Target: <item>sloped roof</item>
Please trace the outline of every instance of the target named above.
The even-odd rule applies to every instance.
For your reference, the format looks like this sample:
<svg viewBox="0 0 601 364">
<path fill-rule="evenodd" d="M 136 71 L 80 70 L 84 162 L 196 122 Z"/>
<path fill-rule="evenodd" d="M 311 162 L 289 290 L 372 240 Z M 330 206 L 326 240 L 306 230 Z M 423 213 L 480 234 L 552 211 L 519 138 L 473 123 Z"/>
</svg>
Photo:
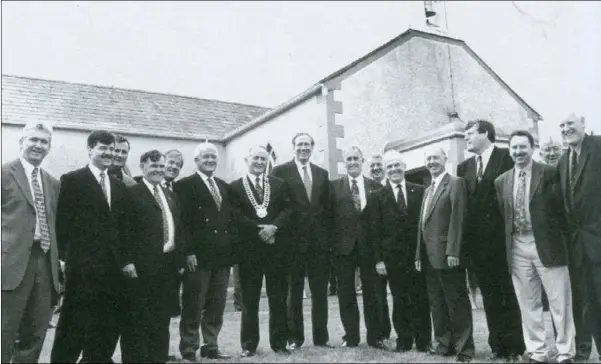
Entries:
<svg viewBox="0 0 601 364">
<path fill-rule="evenodd" d="M 256 126 L 288 110 L 298 104 L 315 95 L 325 87 L 329 86 L 333 81 L 342 79 L 375 61 L 386 54 L 393 48 L 392 46 L 402 41 L 406 41 L 415 36 L 444 42 L 459 46 L 465 49 L 468 54 L 475 59 L 478 64 L 482 67 L 520 104 L 539 118 L 542 116 L 535 110 L 523 99 L 487 64 L 462 40 L 437 33 L 409 28 L 404 32 L 382 45 L 367 54 L 336 71 L 312 85 L 297 96 L 285 102 L 246 124 L 239 127 L 225 135 L 225 141 L 230 140 L 242 134 Z"/>
<path fill-rule="evenodd" d="M 87 130 L 99 129 L 130 134 L 195 139 L 221 140 L 224 134 L 250 121 L 269 110 L 263 107 L 213 100 L 141 91 L 16 76 L 2 75 L 2 123 L 24 124 L 30 120 L 45 120 L 58 127 L 80 130 Z"/>
</svg>

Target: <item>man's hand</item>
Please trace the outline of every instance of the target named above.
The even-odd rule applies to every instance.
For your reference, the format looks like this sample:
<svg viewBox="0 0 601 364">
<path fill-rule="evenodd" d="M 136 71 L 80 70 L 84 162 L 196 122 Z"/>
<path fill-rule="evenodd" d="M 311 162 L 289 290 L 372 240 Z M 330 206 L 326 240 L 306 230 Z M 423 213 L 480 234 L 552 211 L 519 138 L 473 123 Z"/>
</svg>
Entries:
<svg viewBox="0 0 601 364">
<path fill-rule="evenodd" d="M 450 268 L 453 268 L 459 266 L 460 262 L 459 258 L 457 257 L 451 256 L 447 256 L 447 263 Z"/>
<path fill-rule="evenodd" d="M 381 261 L 376 263 L 376 270 L 379 275 L 387 275 L 387 273 L 385 265 L 383 261 Z"/>
<path fill-rule="evenodd" d="M 259 232 L 259 236 L 262 240 L 266 242 L 275 235 L 276 230 L 277 232 L 277 227 L 274 225 L 258 225 L 258 227 L 262 229 Z"/>
<path fill-rule="evenodd" d="M 187 261 L 187 266 L 189 271 L 191 272 L 195 272 L 195 269 L 198 264 L 197 265 L 197 260 L 195 255 L 188 255 L 186 259 Z"/>
<path fill-rule="evenodd" d="M 127 278 L 138 278 L 137 273 L 135 267 L 133 263 L 130 263 L 125 266 L 122 269 L 123 272 Z"/>
<path fill-rule="evenodd" d="M 415 262 L 415 269 L 419 272 L 421 272 L 421 261 L 417 260 Z"/>
</svg>

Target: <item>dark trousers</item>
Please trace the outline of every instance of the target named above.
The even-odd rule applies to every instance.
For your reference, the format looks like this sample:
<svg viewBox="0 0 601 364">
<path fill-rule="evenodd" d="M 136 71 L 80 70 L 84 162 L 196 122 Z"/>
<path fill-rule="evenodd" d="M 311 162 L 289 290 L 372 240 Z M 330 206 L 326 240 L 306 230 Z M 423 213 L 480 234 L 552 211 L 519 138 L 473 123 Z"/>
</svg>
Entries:
<svg viewBox="0 0 601 364">
<path fill-rule="evenodd" d="M 521 320 L 521 314 L 508 268 L 505 256 L 500 257 L 493 257 L 473 259 L 471 267 L 477 278 L 482 297 L 489 333 L 488 342 L 493 353 L 505 357 L 513 354 L 522 355 L 525 350 Z"/>
<path fill-rule="evenodd" d="M 195 272 L 185 272 L 183 279 L 182 312 L 180 323 L 180 339 L 179 350 L 183 357 L 193 355 L 201 348 L 201 354 L 218 350 L 217 338 L 223 323 L 223 316 L 227 295 L 227 289 L 231 266 L 211 269 L 203 269 L 197 265 Z M 204 346 L 200 347 L 199 327 L 202 332 Z"/>
<path fill-rule="evenodd" d="M 233 296 L 233 300 L 234 308 L 240 310 L 242 309 L 243 302 L 242 297 L 241 280 L 240 273 L 239 264 L 237 264 L 233 266 L 233 277 L 230 277 L 233 279 L 234 291 Z"/>
<path fill-rule="evenodd" d="M 576 331 L 576 360 L 585 360 L 589 358 L 592 348 L 592 340 L 594 338 L 598 353 L 601 349 L 601 264 L 592 262 L 586 258 L 580 266 L 569 266 L 573 299 L 574 318 Z"/>
<path fill-rule="evenodd" d="M 246 259 L 239 267 L 242 295 L 242 317 L 240 338 L 242 350 L 256 351 L 260 339 L 259 322 L 259 306 L 264 276 L 265 278 L 269 310 L 269 337 L 270 347 L 274 350 L 285 348 L 288 336 L 287 331 L 286 303 L 287 295 L 287 266 L 281 254 L 265 252 L 265 254 L 251 258 L 247 255 Z"/>
<path fill-rule="evenodd" d="M 360 341 L 360 318 L 357 300 L 355 280 L 355 272 L 359 267 L 362 286 L 363 309 L 365 325 L 367 330 L 367 341 L 368 345 L 375 345 L 379 340 L 381 335 L 379 323 L 378 302 L 376 288 L 376 276 L 375 265 L 371 263 L 371 260 L 361 257 L 356 248 L 348 255 L 338 255 L 335 257 L 338 286 L 338 292 L 340 316 L 345 332 L 343 339 L 350 345 L 358 345 Z"/>
<path fill-rule="evenodd" d="M 393 298 L 393 308 L 392 319 L 395 330 L 397 334 L 397 340 L 396 347 L 405 350 L 410 350 L 415 342 L 417 349 L 424 349 L 428 348 L 431 342 L 432 330 L 428 292 L 426 284 L 426 274 L 423 272 L 418 272 L 412 267 L 407 267 L 396 264 L 386 264 L 387 275 L 389 279 L 390 287 Z"/>
<path fill-rule="evenodd" d="M 337 294 L 338 286 L 337 282 L 335 257 L 333 253 L 330 255 L 329 268 L 329 295 L 333 295 Z"/>
<path fill-rule="evenodd" d="M 389 281 L 388 276 L 378 275 L 376 277 L 376 295 L 378 303 L 378 313 L 380 329 L 380 339 L 386 339 L 390 338 L 392 328 L 390 315 L 390 311 L 388 303 L 388 295 L 387 286 L 389 285 Z"/>
<path fill-rule="evenodd" d="M 2 363 L 30 363 L 37 362 L 45 339 L 49 321 L 52 316 L 52 307 L 51 303 L 54 290 L 50 265 L 50 253 L 44 253 L 40 247 L 38 242 L 34 242 L 28 264 L 22 282 L 12 291 L 2 291 L 1 298 L 2 324 Z M 18 346 L 14 347 L 17 336 L 19 340 Z"/>
<path fill-rule="evenodd" d="M 426 276 L 428 292 L 434 330 L 434 336 L 438 345 L 437 351 L 473 357 L 474 351 L 472 311 L 467 290 L 465 269 L 461 268 L 441 269 L 434 269 L 431 265 L 427 264 Z"/>
<path fill-rule="evenodd" d="M 329 275 L 328 262 L 330 258 L 329 252 L 321 249 L 314 249 L 310 248 L 304 253 L 295 253 L 289 259 L 289 286 L 287 303 L 288 313 L 287 311 L 289 336 L 288 339 L 289 343 L 296 343 L 299 347 L 304 343 L 303 296 L 305 277 L 307 275 L 311 293 L 311 312 L 313 341 L 314 345 L 321 345 L 325 344 L 329 341 L 329 337 L 327 325 L 328 317 L 328 283 Z"/>
</svg>

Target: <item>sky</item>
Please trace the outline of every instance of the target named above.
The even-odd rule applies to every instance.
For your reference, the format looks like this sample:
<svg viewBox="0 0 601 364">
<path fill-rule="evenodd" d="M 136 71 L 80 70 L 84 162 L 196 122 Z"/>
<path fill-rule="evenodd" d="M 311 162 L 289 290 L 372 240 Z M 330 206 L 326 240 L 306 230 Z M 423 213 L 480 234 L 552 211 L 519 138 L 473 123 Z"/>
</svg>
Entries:
<svg viewBox="0 0 601 364">
<path fill-rule="evenodd" d="M 7 74 L 175 94 L 274 107 L 299 94 L 314 83 L 405 31 L 410 26 L 422 26 L 424 19 L 422 1 L 344 2 L 126 2 L 2 2 L 2 73 Z M 554 2 L 469 1 L 446 3 L 449 36 L 461 38 L 545 119 L 539 126 L 541 138 L 558 137 L 558 122 L 572 112 L 585 116 L 587 128 L 601 135 L 601 2 Z"/>
</svg>

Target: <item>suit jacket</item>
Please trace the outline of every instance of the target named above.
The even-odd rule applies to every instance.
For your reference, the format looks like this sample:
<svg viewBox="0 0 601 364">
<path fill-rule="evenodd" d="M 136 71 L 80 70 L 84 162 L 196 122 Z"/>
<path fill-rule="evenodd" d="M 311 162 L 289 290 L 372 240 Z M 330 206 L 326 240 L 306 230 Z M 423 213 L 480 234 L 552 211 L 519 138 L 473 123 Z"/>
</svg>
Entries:
<svg viewBox="0 0 601 364">
<path fill-rule="evenodd" d="M 127 204 L 125 210 L 125 237 L 121 246 L 121 254 L 124 266 L 130 263 L 134 264 L 138 276 L 150 276 L 161 272 L 164 260 L 163 246 L 164 244 L 162 211 L 153 194 L 143 182 L 128 188 Z M 173 219 L 174 227 L 174 242 L 175 248 L 174 252 L 177 264 L 172 269 L 183 268 L 184 264 L 182 256 L 182 249 L 184 236 L 179 204 L 174 194 L 168 190 L 159 186 L 163 191 Z"/>
<path fill-rule="evenodd" d="M 66 285 L 71 281 L 77 281 L 82 283 L 82 288 L 112 291 L 119 286 L 123 261 L 120 251 L 125 225 L 124 217 L 125 199 L 127 192 L 125 185 L 112 176 L 108 175 L 111 192 L 111 203 L 110 207 L 96 178 L 88 166 L 62 175 L 58 202 L 56 228 L 60 259 L 64 260 L 66 265 Z"/>
<path fill-rule="evenodd" d="M 473 260 L 475 259 L 483 262 L 505 256 L 504 241 L 505 223 L 500 211 L 494 186 L 494 180 L 503 173 L 513 168 L 514 164 L 508 150 L 494 147 L 481 181 L 477 182 L 477 164 L 475 155 L 459 164 L 457 168 L 457 176 L 464 178 L 468 193 L 466 228 L 464 232 L 466 258 Z"/>
<path fill-rule="evenodd" d="M 413 271 L 415 256 L 415 242 L 418 236 L 419 224 L 419 218 L 424 190 L 423 186 L 406 181 L 406 208 L 403 212 L 397 204 L 395 196 L 398 190 L 389 183 L 378 191 L 377 196 L 376 218 L 371 225 L 375 244 L 375 262 L 383 261 L 388 265 L 398 265 Z"/>
<path fill-rule="evenodd" d="M 567 254 L 564 236 L 566 224 L 558 176 L 554 167 L 533 162 L 531 179 L 530 184 L 529 203 L 530 217 L 538 254 L 542 264 L 546 267 L 553 267 L 567 265 Z M 503 213 L 505 221 L 506 253 L 508 265 L 511 272 L 514 223 L 514 183 L 515 169 L 511 169 L 500 176 L 495 180 L 495 185 L 501 212 Z"/>
<path fill-rule="evenodd" d="M 33 194 L 30 188 L 21 160 L 17 159 L 2 166 L 2 193 L 1 197 L 2 203 L 2 290 L 13 290 L 19 286 L 25 274 L 29 261 L 34 238 L 35 229 L 37 218 Z M 45 209 L 50 239 L 50 248 L 49 252 L 54 290 L 58 293 L 59 287 L 59 269 L 57 240 L 55 228 L 57 201 L 60 186 L 59 181 L 44 170 L 40 168 L 43 193 L 45 202 Z"/>
<path fill-rule="evenodd" d="M 601 263 L 601 210 L 599 201 L 601 201 L 601 190 L 600 186 L 601 176 L 601 136 L 594 136 L 586 135 L 583 139 L 576 176 L 576 182 L 572 187 L 568 181 L 569 175 L 569 162 L 570 154 L 566 153 L 560 158 L 558 166 L 561 186 L 564 198 L 565 209 L 568 213 L 568 219 L 570 230 L 570 236 L 568 247 L 572 261 L 576 264 L 581 264 L 585 256 L 594 263 Z"/>
<path fill-rule="evenodd" d="M 382 186 L 374 180 L 364 176 L 364 186 L 366 202 L 365 208 L 359 213 L 354 206 L 348 174 L 331 182 L 330 193 L 331 191 L 331 234 L 332 250 L 335 255 L 350 255 L 354 248 L 357 248 L 359 253 L 363 259 L 368 258 L 373 261 L 373 244 L 369 240 L 373 237 L 369 234 L 370 228 L 370 222 L 374 220 L 371 216 L 375 213 L 376 203 L 376 193 Z"/>
<path fill-rule="evenodd" d="M 271 174 L 284 180 L 290 197 L 290 206 L 292 210 L 291 223 L 288 230 L 288 240 L 292 251 L 304 253 L 310 246 L 325 251 L 330 249 L 329 236 L 329 224 L 330 190 L 329 175 L 327 171 L 311 163 L 312 183 L 312 196 L 310 202 L 300 175 L 294 160 L 275 167 Z"/>
<path fill-rule="evenodd" d="M 286 246 L 285 236 L 290 219 L 291 211 L 289 207 L 290 201 L 284 181 L 274 176 L 264 176 L 269 181 L 270 189 L 270 199 L 267 208 L 267 215 L 263 218 L 259 218 L 247 195 L 243 185 L 243 179 L 249 177 L 245 176 L 234 181 L 230 184 L 231 194 L 231 204 L 234 211 L 235 221 L 239 238 L 237 242 L 236 251 L 237 262 L 243 262 L 248 259 L 263 257 L 275 248 L 278 250 L 284 250 Z M 263 224 L 272 224 L 278 227 L 275 237 L 275 244 L 272 246 L 261 240 L 258 234 L 261 229 L 257 226 Z M 253 196 L 257 199 L 257 193 L 252 182 L 248 181 Z"/>
<path fill-rule="evenodd" d="M 218 209 L 209 189 L 197 172 L 177 182 L 177 195 L 181 208 L 182 222 L 185 235 L 183 249 L 184 256 L 195 255 L 199 266 L 204 269 L 211 269 L 231 266 L 234 262 L 233 249 L 235 242 L 236 235 L 230 199 L 230 189 L 228 184 L 219 178 L 213 177 L 222 199 L 220 211 Z"/>
<path fill-rule="evenodd" d="M 443 269 L 448 268 L 447 261 L 447 256 L 460 257 L 460 263 L 463 259 L 462 254 L 462 245 L 466 212 L 466 188 L 464 179 L 446 174 L 441 181 L 425 214 L 425 218 L 422 218 L 425 201 L 432 186 L 426 189 L 421 209 L 419 226 L 424 228 L 418 230 L 418 242 L 416 252 L 416 261 L 421 260 L 422 254 L 422 240 L 430 263 L 434 269 Z"/>
</svg>

